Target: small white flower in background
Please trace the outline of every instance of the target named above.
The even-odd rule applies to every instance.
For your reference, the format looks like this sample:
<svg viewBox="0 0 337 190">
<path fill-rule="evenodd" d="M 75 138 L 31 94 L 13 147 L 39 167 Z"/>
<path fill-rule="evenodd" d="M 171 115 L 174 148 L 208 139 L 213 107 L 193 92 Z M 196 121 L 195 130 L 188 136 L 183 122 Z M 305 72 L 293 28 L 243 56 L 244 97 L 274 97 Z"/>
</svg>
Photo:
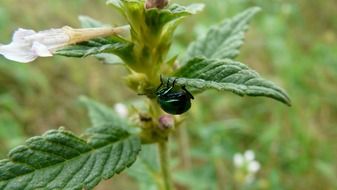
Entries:
<svg viewBox="0 0 337 190">
<path fill-rule="evenodd" d="M 237 153 L 235 154 L 233 158 L 233 161 L 235 166 L 238 170 L 237 171 L 239 178 L 243 177 L 244 183 L 249 184 L 253 182 L 255 178 L 255 174 L 260 170 L 260 166 L 261 167 L 259 162 L 255 160 L 255 154 L 252 150 L 248 150 L 243 153 L 245 154 Z M 241 181 L 240 178 L 239 181 Z"/>
<path fill-rule="evenodd" d="M 99 37 L 103 37 L 122 33 L 126 33 L 129 29 L 129 26 L 115 27 L 117 28 L 108 27 L 96 28 L 76 29 L 67 26 L 57 29 L 51 29 L 43 31 L 37 32 L 33 30 L 19 28 L 13 35 L 11 44 L 4 45 L 0 44 L 0 53 L 7 59 L 23 63 L 33 62 L 37 57 L 48 57 L 52 56 L 55 51 L 59 49 L 68 45 L 90 40 L 91 39 Z"/>
<path fill-rule="evenodd" d="M 237 152 L 234 156 L 233 161 L 234 161 L 234 165 L 239 168 L 243 166 L 245 161 L 245 160 L 242 154 L 238 153 Z"/>
<path fill-rule="evenodd" d="M 253 161 L 255 159 L 255 155 L 253 151 L 251 150 L 247 150 L 246 152 L 245 150 L 244 156 L 247 161 Z"/>
<path fill-rule="evenodd" d="M 121 103 L 118 103 L 114 105 L 114 108 L 117 113 L 120 117 L 126 118 L 128 115 L 128 110 L 127 106 Z"/>
<path fill-rule="evenodd" d="M 248 169 L 249 173 L 254 173 L 254 174 L 258 172 L 260 169 L 260 163 L 254 160 L 254 161 L 249 162 L 248 167 Z"/>
</svg>

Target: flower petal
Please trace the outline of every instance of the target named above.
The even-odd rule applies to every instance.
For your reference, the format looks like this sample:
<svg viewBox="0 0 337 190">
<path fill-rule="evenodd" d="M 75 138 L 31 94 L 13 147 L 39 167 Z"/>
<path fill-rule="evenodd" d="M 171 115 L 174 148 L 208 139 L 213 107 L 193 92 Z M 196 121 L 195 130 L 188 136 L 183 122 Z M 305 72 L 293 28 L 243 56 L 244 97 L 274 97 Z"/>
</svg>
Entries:
<svg viewBox="0 0 337 190">
<path fill-rule="evenodd" d="M 254 151 L 250 150 L 246 150 L 248 151 L 245 151 L 244 156 L 247 161 L 252 161 L 256 158 L 255 157 Z"/>
<path fill-rule="evenodd" d="M 15 42 L 19 43 L 26 42 L 25 37 L 30 36 L 35 34 L 37 33 L 33 30 L 29 30 L 20 28 L 18 30 L 17 29 L 13 35 L 12 39 L 12 43 Z"/>
<path fill-rule="evenodd" d="M 259 171 L 261 166 L 260 167 L 260 163 L 256 161 L 251 161 L 253 162 L 249 162 L 248 167 L 249 174 L 250 173 L 255 173 Z"/>
<path fill-rule="evenodd" d="M 50 30 L 41 31 L 33 35 L 27 36 L 26 35 L 25 40 L 33 42 L 38 42 L 47 46 L 49 50 L 50 49 L 64 46 L 69 42 L 70 38 L 68 34 L 62 29 L 48 29 Z"/>
<path fill-rule="evenodd" d="M 0 45 L 0 54 L 1 54 L 6 58 L 10 60 L 23 63 L 27 63 L 32 61 L 36 59 L 37 57 L 37 55 L 29 49 L 26 48 L 14 43 L 15 44 L 4 45 Z"/>
<path fill-rule="evenodd" d="M 48 57 L 53 56 L 51 52 L 49 51 L 48 47 L 43 44 L 42 44 L 38 42 L 34 42 L 32 47 L 32 51 L 35 52 L 36 55 L 42 57 Z"/>
<path fill-rule="evenodd" d="M 245 162 L 244 159 L 243 155 L 239 153 L 236 153 L 233 158 L 234 165 L 239 168 L 243 166 L 244 162 Z"/>
</svg>

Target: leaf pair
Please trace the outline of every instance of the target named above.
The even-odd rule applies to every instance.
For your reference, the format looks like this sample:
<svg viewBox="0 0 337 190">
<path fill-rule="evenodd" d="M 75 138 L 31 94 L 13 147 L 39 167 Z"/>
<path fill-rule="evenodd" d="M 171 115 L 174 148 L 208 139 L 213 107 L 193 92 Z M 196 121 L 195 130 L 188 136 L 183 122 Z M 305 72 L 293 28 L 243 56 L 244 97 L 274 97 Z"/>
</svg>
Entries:
<svg viewBox="0 0 337 190">
<path fill-rule="evenodd" d="M 110 110 L 102 105 L 89 100 L 85 98 L 84 102 L 88 106 L 93 127 L 88 130 L 89 140 L 86 141 L 63 129 L 55 130 L 50 131 L 41 136 L 31 138 L 22 146 L 17 147 L 9 153 L 9 158 L 0 161 L 0 190 L 34 190 L 38 189 L 49 190 L 59 189 L 66 190 L 71 190 L 92 189 L 103 179 L 110 179 L 114 174 L 119 173 L 134 162 L 140 150 L 141 146 L 139 137 L 130 133 L 126 130 L 127 124 L 119 118 Z"/>
<path fill-rule="evenodd" d="M 199 92 L 209 89 L 214 89 L 222 91 L 231 91 L 238 95 L 259 96 L 266 96 L 280 101 L 288 105 L 291 104 L 288 96 L 283 90 L 272 83 L 260 77 L 258 73 L 241 63 L 231 60 L 239 54 L 239 49 L 243 43 L 244 37 L 244 33 L 248 28 L 249 21 L 261 8 L 254 7 L 247 10 L 230 19 L 226 20 L 222 23 L 211 28 L 206 35 L 200 38 L 189 46 L 185 56 L 181 59 L 182 67 L 179 68 L 171 79 L 172 80 L 176 79 L 177 84 L 184 85 L 192 89 L 190 91 Z"/>
<path fill-rule="evenodd" d="M 204 5 L 202 4 L 193 4 L 188 6 L 184 6 L 177 4 L 170 4 L 167 8 L 163 9 L 154 8 L 146 9 L 145 6 L 145 2 L 142 0 L 108 0 L 107 3 L 112 5 L 120 11 L 121 13 L 130 24 L 133 31 L 140 34 L 143 33 L 143 34 L 138 36 L 142 36 L 155 35 L 164 30 L 168 30 L 167 28 L 176 26 L 178 21 L 187 16 L 195 14 L 203 9 Z M 148 34 L 144 34 L 145 33 L 150 33 Z"/>
</svg>

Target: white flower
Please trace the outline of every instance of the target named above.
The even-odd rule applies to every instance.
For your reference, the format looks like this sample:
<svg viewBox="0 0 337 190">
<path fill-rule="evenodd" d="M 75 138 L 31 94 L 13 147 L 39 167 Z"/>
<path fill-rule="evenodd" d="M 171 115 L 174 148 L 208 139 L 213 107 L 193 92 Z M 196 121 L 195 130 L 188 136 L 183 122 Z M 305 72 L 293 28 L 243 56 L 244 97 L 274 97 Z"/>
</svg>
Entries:
<svg viewBox="0 0 337 190">
<path fill-rule="evenodd" d="M 21 28 L 14 33 L 11 43 L 7 45 L 0 45 L 0 54 L 1 54 L 8 59 L 19 62 L 25 63 L 30 62 L 34 60 L 39 56 L 44 57 L 52 56 L 50 45 L 48 49 L 49 44 L 57 48 L 56 44 L 57 45 L 61 46 L 65 44 L 69 40 L 69 36 L 64 32 L 59 29 L 54 29 L 37 33 L 32 30 L 21 29 Z M 47 38 L 46 32 L 55 35 L 54 38 Z M 52 39 L 55 43 L 50 43 L 53 41 L 48 41 L 48 39 Z M 57 36 L 54 34 L 59 34 L 59 36 Z"/>
<path fill-rule="evenodd" d="M 114 105 L 114 108 L 118 115 L 124 118 L 126 118 L 128 115 L 128 111 L 127 107 L 123 104 L 122 103 L 118 103 Z"/>
<path fill-rule="evenodd" d="M 245 183 L 248 184 L 249 184 L 254 181 L 256 173 L 260 170 L 261 166 L 259 162 L 255 160 L 255 154 L 252 150 L 248 150 L 243 153 L 245 154 L 237 153 L 235 154 L 233 158 L 233 160 L 234 164 L 237 169 L 236 171 L 242 175 Z"/>
<path fill-rule="evenodd" d="M 260 163 L 254 160 L 254 161 L 249 162 L 247 168 L 250 174 L 251 173 L 257 173 L 260 169 Z"/>
<path fill-rule="evenodd" d="M 34 60 L 38 57 L 47 57 L 52 56 L 54 52 L 58 49 L 68 45 L 77 43 L 95 38 L 118 34 L 121 33 L 125 33 L 129 28 L 128 26 L 113 28 L 109 27 L 95 28 L 79 29 L 75 29 L 66 26 L 62 28 L 45 30 L 45 31 L 36 32 L 33 30 L 22 29 L 18 29 L 14 34 L 11 43 L 7 45 L 0 45 L 0 54 L 1 54 L 8 59 L 19 62 L 26 63 L 30 62 Z"/>
<path fill-rule="evenodd" d="M 247 150 L 246 152 L 245 150 L 244 156 L 247 161 L 253 161 L 255 159 L 255 155 L 253 151 L 251 150 Z"/>
<path fill-rule="evenodd" d="M 234 165 L 239 168 L 242 167 L 245 161 L 243 156 L 241 155 L 243 154 L 237 153 L 234 155 L 233 162 L 234 160 Z"/>
</svg>

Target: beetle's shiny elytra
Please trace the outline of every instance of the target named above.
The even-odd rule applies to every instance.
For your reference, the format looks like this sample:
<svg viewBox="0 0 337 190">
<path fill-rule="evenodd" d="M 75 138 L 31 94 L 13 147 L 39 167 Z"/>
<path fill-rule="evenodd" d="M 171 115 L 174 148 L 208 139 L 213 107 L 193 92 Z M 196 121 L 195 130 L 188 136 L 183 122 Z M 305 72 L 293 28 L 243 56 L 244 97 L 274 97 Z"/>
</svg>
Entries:
<svg viewBox="0 0 337 190">
<path fill-rule="evenodd" d="M 159 87 L 158 87 L 156 91 L 157 101 L 160 105 L 162 109 L 166 112 L 170 114 L 177 115 L 182 114 L 189 110 L 191 106 L 191 99 L 194 99 L 193 95 L 184 87 L 186 86 L 178 87 L 175 86 L 176 80 L 176 78 L 173 82 L 171 86 L 168 79 L 166 86 L 163 87 L 163 82 L 161 77 L 161 83 Z"/>
</svg>

